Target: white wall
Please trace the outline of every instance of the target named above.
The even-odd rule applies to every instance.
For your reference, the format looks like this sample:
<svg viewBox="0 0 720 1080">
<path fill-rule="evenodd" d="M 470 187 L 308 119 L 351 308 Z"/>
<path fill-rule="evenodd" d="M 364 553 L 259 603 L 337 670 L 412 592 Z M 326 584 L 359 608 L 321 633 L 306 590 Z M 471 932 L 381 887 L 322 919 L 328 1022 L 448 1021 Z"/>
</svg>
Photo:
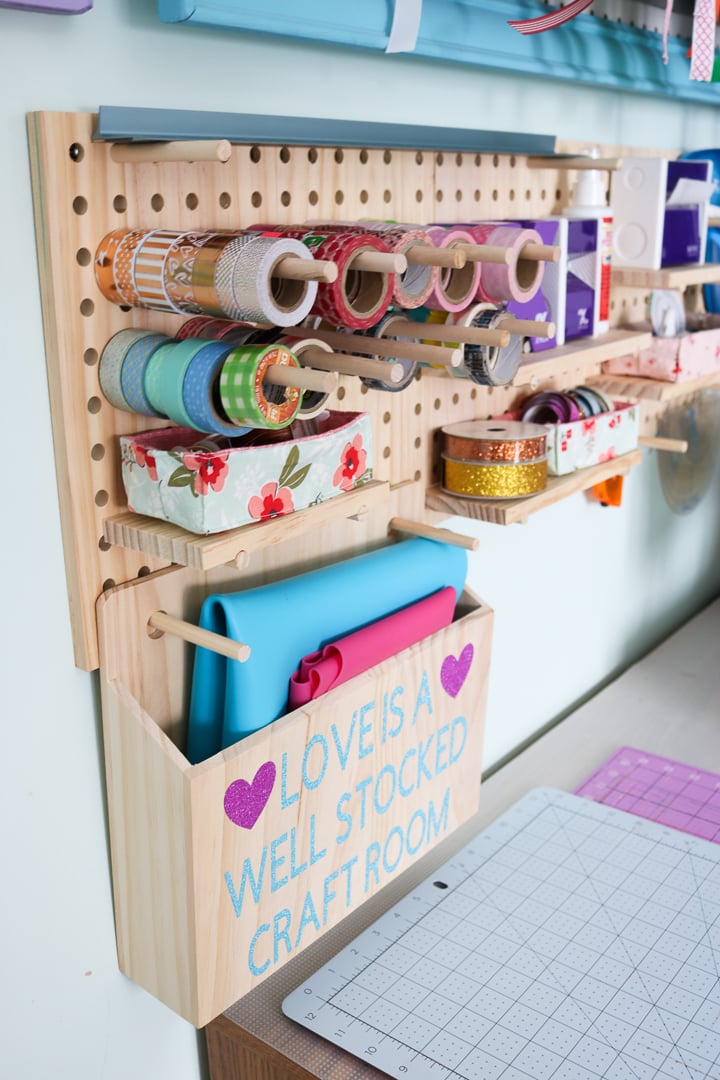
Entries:
<svg viewBox="0 0 720 1080">
<path fill-rule="evenodd" d="M 718 110 L 481 72 L 402 57 L 372 56 L 159 24 L 153 0 L 96 0 L 95 10 L 71 19 L 0 10 L 0 187 L 6 254 L 0 261 L 4 432 L 4 589 L 2 642 L 4 771 L 0 787 L 0 829 L 4 866 L 0 902 L 0 1074 L 16 1080 L 166 1080 L 193 1080 L 202 1075 L 200 1042 L 194 1030 L 119 974 L 116 964 L 103 790 L 101 741 L 96 678 L 73 668 L 48 406 L 24 115 L 34 109 L 95 111 L 100 103 L 351 118 L 534 131 L 612 143 L 685 148 L 720 145 L 720 114 Z M 719 502 L 715 495 L 684 520 L 669 515 L 660 495 L 651 457 L 628 479 L 624 507 L 605 511 L 578 496 L 545 512 L 526 526 L 507 529 L 455 521 L 481 538 L 480 552 L 473 562 L 472 585 L 496 607 L 496 631 L 487 733 L 487 761 L 495 760 L 660 637 L 718 591 Z M 299 68 L 307 73 L 288 88 L 282 74 Z"/>
</svg>

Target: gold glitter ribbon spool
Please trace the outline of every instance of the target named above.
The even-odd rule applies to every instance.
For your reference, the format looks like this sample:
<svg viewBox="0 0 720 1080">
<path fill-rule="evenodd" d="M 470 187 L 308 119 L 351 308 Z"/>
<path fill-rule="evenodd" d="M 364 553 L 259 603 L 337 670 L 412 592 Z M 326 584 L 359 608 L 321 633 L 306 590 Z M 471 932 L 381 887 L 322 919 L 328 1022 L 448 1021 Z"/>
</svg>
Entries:
<svg viewBox="0 0 720 1080">
<path fill-rule="evenodd" d="M 489 499 L 509 499 L 536 494 L 544 490 L 547 483 L 547 458 L 520 464 L 488 464 L 454 460 L 443 454 L 443 490 L 450 494 L 461 495 L 468 498 Z"/>
<path fill-rule="evenodd" d="M 474 420 L 448 425 L 441 429 L 444 437 L 443 455 L 458 462 L 475 462 L 517 464 L 535 462 L 545 457 L 547 436 L 545 427 L 539 424 L 501 420 Z"/>
</svg>

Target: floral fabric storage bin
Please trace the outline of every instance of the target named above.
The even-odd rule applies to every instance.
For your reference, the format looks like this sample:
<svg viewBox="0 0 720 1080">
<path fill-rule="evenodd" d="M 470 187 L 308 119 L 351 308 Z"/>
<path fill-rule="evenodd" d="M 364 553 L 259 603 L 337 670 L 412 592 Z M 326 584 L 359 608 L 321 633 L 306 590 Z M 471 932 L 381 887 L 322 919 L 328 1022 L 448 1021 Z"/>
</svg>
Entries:
<svg viewBox="0 0 720 1080">
<path fill-rule="evenodd" d="M 576 470 L 603 463 L 630 452 L 637 448 L 639 435 L 639 406 L 633 403 L 615 402 L 615 410 L 569 423 L 546 424 L 548 473 L 552 475 L 565 475 Z"/>
<path fill-rule="evenodd" d="M 657 380 L 679 383 L 698 378 L 720 370 L 720 319 L 705 315 L 702 323 L 693 317 L 693 313 L 687 313 L 688 333 L 678 337 L 654 337 L 651 345 L 636 354 L 604 361 L 603 372 L 607 374 L 640 376 Z M 644 323 L 637 329 L 650 329 L 650 323 Z"/>
<path fill-rule="evenodd" d="M 368 414 L 330 411 L 309 420 L 297 421 L 281 432 L 255 431 L 236 440 L 207 436 L 186 428 L 172 428 L 120 437 L 123 481 L 130 511 L 175 523 L 196 534 L 209 534 L 282 516 L 350 491 L 373 479 L 372 427 Z"/>
</svg>

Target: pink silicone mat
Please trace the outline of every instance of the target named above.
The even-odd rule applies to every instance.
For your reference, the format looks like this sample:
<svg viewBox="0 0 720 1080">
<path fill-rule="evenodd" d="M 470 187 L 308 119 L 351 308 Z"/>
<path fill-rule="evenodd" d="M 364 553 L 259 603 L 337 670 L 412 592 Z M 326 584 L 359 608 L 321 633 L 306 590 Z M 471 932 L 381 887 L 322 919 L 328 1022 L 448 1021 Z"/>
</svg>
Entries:
<svg viewBox="0 0 720 1080">
<path fill-rule="evenodd" d="M 622 747 L 603 763 L 576 789 L 575 794 L 720 844 L 720 775 L 706 771 L 631 747 Z"/>
</svg>

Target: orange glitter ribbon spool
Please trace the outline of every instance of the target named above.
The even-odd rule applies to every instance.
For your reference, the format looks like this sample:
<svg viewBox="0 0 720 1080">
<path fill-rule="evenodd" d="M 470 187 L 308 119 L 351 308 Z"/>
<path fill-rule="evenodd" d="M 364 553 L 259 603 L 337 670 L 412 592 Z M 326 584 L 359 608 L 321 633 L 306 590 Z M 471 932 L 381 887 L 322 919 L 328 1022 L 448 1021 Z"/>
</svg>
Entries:
<svg viewBox="0 0 720 1080">
<path fill-rule="evenodd" d="M 449 458 L 462 462 L 473 462 L 517 464 L 537 461 L 546 457 L 546 432 L 543 425 L 501 420 L 474 420 L 448 425 L 442 428 L 444 439 L 444 454 Z"/>
</svg>

